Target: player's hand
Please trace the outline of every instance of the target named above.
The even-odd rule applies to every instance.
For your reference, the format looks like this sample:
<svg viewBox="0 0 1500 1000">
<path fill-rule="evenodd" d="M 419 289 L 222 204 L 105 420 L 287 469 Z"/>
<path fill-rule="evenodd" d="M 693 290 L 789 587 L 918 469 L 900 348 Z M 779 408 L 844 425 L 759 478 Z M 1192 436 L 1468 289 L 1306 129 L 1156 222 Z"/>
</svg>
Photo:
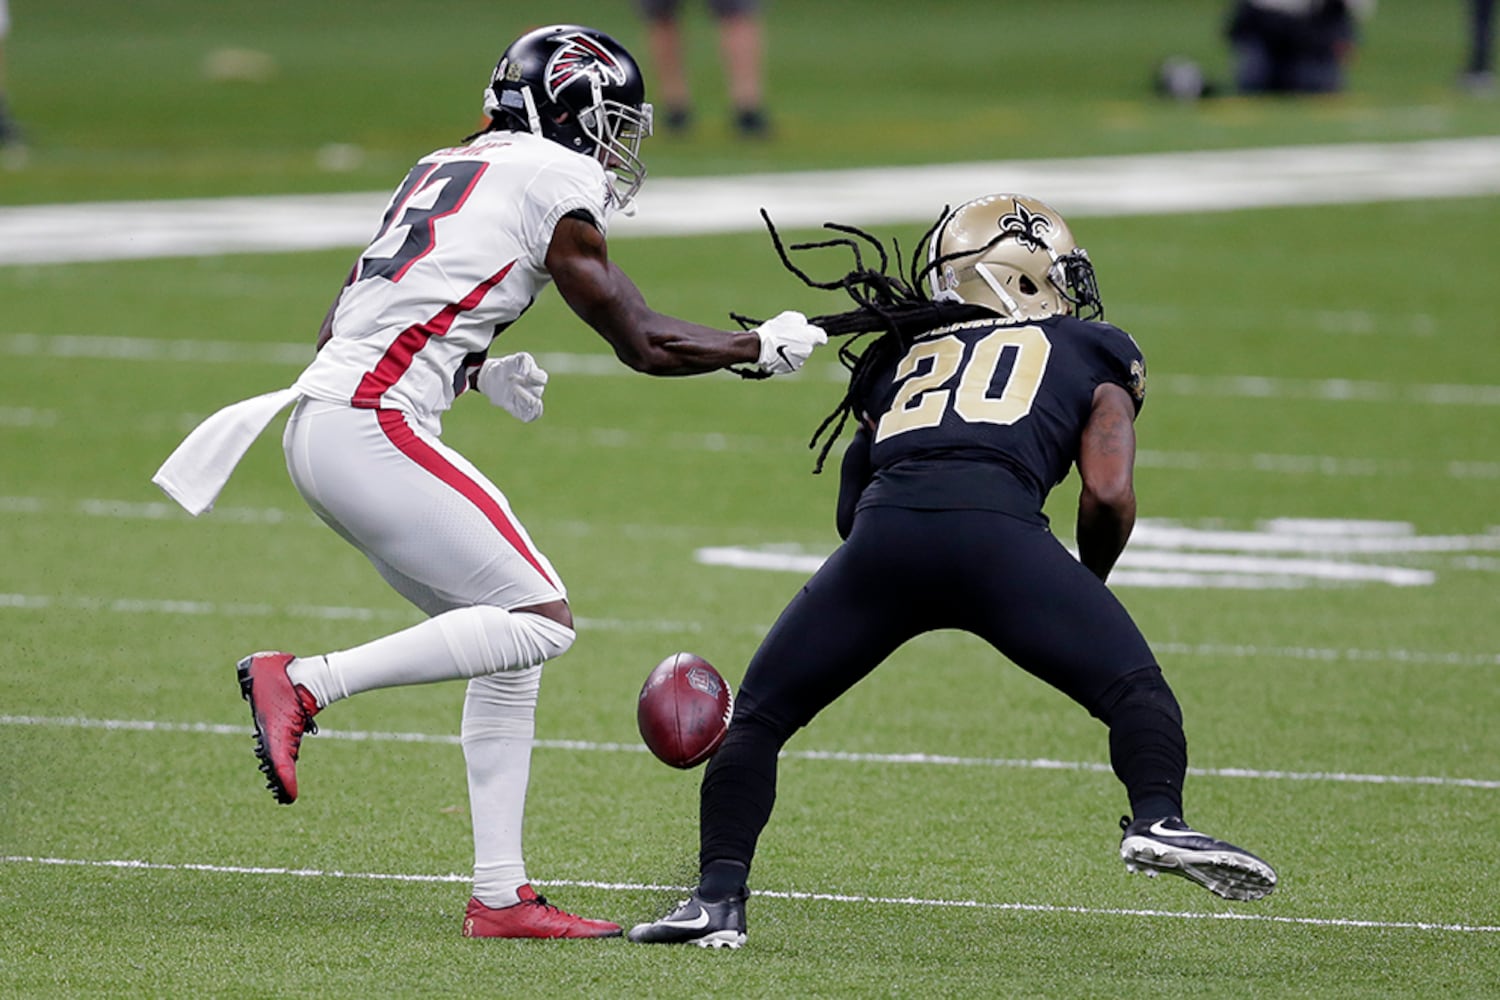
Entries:
<svg viewBox="0 0 1500 1000">
<path fill-rule="evenodd" d="M 761 371 L 771 375 L 787 374 L 800 370 L 814 348 L 827 342 L 827 335 L 821 328 L 808 322 L 804 314 L 794 311 L 785 311 L 755 328 L 760 338 L 760 351 L 758 365 Z"/>
<path fill-rule="evenodd" d="M 543 411 L 542 397 L 548 380 L 548 373 L 538 365 L 529 353 L 522 352 L 485 361 L 477 375 L 475 385 L 491 402 L 523 422 L 531 422 L 541 416 Z"/>
</svg>

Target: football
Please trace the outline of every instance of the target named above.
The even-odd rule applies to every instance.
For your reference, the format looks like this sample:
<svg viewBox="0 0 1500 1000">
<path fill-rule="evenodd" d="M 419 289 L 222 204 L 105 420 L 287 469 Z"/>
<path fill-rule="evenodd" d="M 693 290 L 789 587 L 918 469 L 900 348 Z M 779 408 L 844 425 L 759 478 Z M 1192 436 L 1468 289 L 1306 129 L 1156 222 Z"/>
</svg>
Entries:
<svg viewBox="0 0 1500 1000">
<path fill-rule="evenodd" d="M 657 758 L 675 768 L 688 769 L 703 763 L 716 751 L 725 738 L 732 711 L 732 695 L 729 685 L 711 664 L 693 653 L 680 652 L 667 657 L 650 672 L 640 692 L 637 709 L 638 726 L 643 741 Z"/>
</svg>

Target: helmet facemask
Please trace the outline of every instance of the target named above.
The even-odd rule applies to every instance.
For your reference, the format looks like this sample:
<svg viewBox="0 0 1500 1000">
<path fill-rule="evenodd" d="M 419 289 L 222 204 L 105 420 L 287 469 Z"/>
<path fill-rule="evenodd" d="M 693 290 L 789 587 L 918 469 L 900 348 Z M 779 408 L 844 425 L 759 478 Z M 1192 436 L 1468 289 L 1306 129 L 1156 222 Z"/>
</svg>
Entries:
<svg viewBox="0 0 1500 1000">
<path fill-rule="evenodd" d="M 615 177 L 610 191 L 614 209 L 622 211 L 627 209 L 644 182 L 646 169 L 639 153 L 641 142 L 653 132 L 653 106 L 648 102 L 635 107 L 601 97 L 596 83 L 594 88 L 596 101 L 579 115 L 579 125 L 594 143 L 593 156 Z"/>
<path fill-rule="evenodd" d="M 1081 247 L 1058 257 L 1049 273 L 1049 278 L 1058 290 L 1072 305 L 1074 315 L 1083 320 L 1103 320 L 1103 309 L 1094 269 L 1086 250 Z"/>
</svg>

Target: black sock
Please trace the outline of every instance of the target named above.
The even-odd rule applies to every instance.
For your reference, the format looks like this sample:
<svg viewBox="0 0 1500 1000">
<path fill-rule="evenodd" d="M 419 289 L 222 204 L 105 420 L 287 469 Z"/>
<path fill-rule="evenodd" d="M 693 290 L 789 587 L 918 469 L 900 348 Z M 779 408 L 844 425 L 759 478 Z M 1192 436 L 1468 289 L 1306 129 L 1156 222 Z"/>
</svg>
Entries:
<svg viewBox="0 0 1500 1000">
<path fill-rule="evenodd" d="M 1182 791 L 1187 765 L 1187 749 L 1180 708 L 1158 668 L 1151 667 L 1125 676 L 1101 699 L 1106 708 L 1096 714 L 1108 725 L 1110 754 L 1114 772 L 1124 785 L 1136 819 L 1181 816 Z"/>
<path fill-rule="evenodd" d="M 1155 820 L 1174 816 L 1181 818 L 1181 807 L 1180 803 L 1167 796 L 1147 796 L 1131 804 L 1133 813 L 1132 820 L 1150 819 Z"/>
<path fill-rule="evenodd" d="M 705 875 L 716 862 L 733 861 L 741 867 L 740 879 L 744 878 L 753 860 L 758 839 L 774 808 L 778 753 L 785 741 L 777 729 L 754 717 L 742 717 L 737 706 L 735 719 L 723 744 L 709 762 L 700 791 L 700 835 L 699 868 Z"/>
<path fill-rule="evenodd" d="M 748 867 L 738 861 L 722 860 L 708 862 L 703 868 L 698 889 L 699 894 L 705 901 L 716 902 L 734 895 L 743 895 L 746 891 Z"/>
</svg>

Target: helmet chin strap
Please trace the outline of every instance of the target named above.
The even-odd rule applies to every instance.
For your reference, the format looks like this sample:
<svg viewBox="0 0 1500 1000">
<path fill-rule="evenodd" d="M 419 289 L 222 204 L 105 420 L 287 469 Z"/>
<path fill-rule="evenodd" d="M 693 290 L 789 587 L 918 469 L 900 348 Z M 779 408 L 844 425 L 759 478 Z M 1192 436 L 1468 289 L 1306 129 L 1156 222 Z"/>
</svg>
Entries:
<svg viewBox="0 0 1500 1000">
<path fill-rule="evenodd" d="M 593 115 L 596 123 L 595 127 L 599 134 L 596 138 L 597 142 L 602 142 L 605 124 L 603 117 L 603 108 L 604 100 L 602 90 L 598 78 L 590 77 L 591 100 L 588 112 Z"/>
<path fill-rule="evenodd" d="M 591 105 L 579 115 L 579 121 L 585 133 L 594 143 L 593 155 L 608 171 L 612 154 L 613 138 L 610 128 L 610 123 L 605 109 L 602 89 L 598 79 L 591 76 L 589 80 L 591 93 Z"/>
<path fill-rule="evenodd" d="M 519 88 L 527 116 L 529 130 L 533 135 L 542 136 L 541 122 L 531 90 L 530 86 L 523 86 Z"/>
<path fill-rule="evenodd" d="M 1019 305 L 1013 297 L 1008 294 L 1000 283 L 982 263 L 976 263 L 975 271 L 996 296 L 1000 299 L 1007 309 L 1012 320 L 1020 320 L 1025 319 Z"/>
</svg>

